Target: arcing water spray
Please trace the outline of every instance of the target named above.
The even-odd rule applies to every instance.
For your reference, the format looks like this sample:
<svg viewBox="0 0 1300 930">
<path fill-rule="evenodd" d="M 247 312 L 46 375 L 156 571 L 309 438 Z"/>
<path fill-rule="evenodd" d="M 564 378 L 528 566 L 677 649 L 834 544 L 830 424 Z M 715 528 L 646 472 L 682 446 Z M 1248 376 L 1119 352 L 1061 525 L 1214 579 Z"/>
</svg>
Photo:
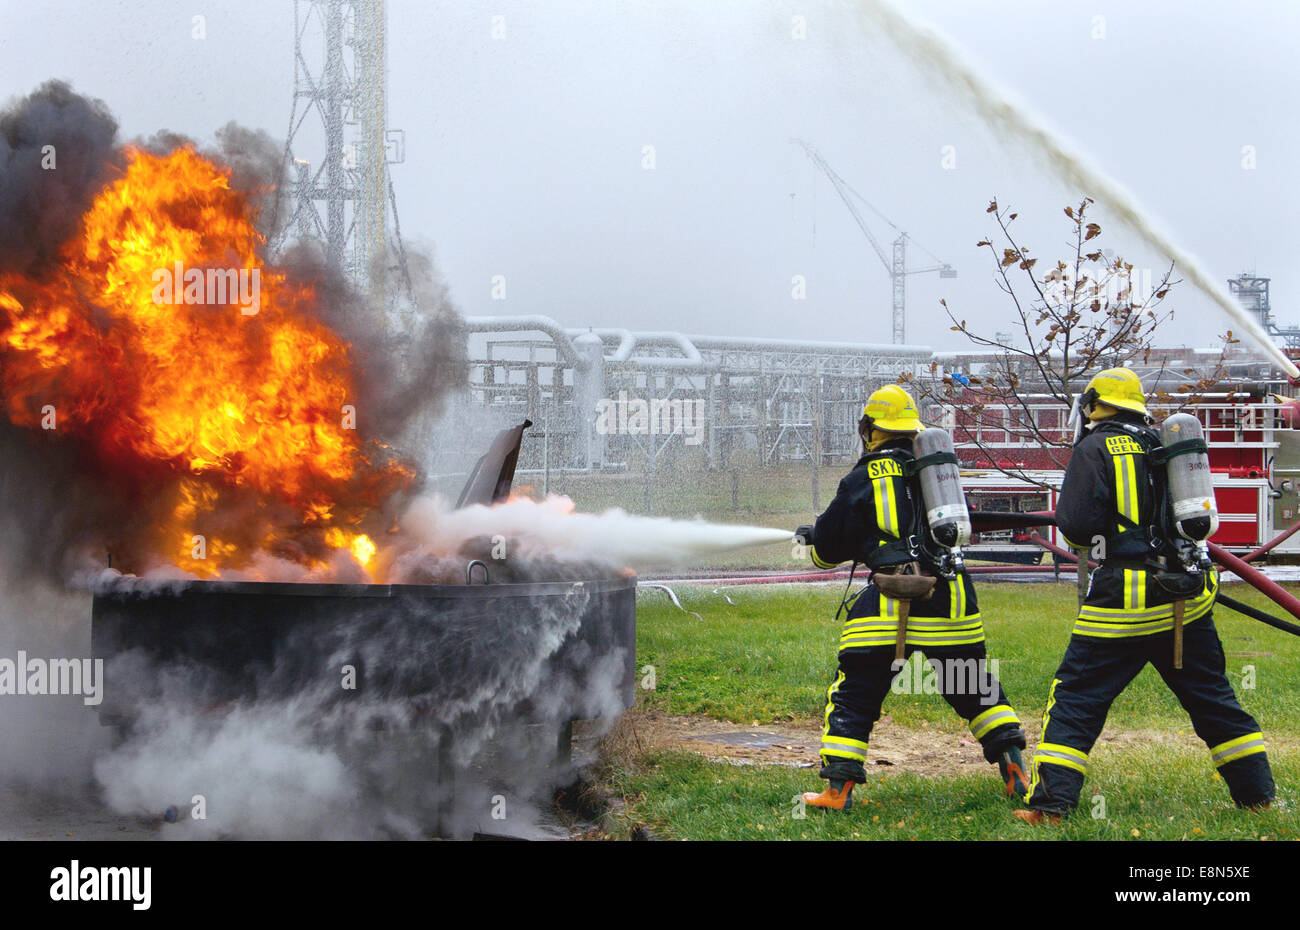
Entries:
<svg viewBox="0 0 1300 930">
<path fill-rule="evenodd" d="M 993 83 L 979 74 L 955 45 L 929 27 L 914 24 L 885 0 L 860 0 L 873 25 L 885 34 L 919 66 L 941 89 L 958 94 L 985 119 L 1046 161 L 1061 177 L 1103 205 L 1152 246 L 1168 256 L 1194 286 L 1217 303 L 1254 342 L 1291 377 L 1300 377 L 1300 371 L 1259 324 L 1194 256 L 1177 246 L 1168 234 L 1153 223 L 1131 192 L 1068 148 L 1063 141 Z"/>
</svg>

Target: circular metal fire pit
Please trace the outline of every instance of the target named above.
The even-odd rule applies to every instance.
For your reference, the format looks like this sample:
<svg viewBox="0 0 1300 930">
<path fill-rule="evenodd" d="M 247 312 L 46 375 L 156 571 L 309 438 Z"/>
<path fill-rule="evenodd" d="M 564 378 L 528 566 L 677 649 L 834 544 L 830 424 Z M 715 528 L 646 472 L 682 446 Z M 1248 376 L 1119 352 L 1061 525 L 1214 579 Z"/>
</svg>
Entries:
<svg viewBox="0 0 1300 930">
<path fill-rule="evenodd" d="M 105 725 L 127 726 L 146 702 L 177 699 L 160 672 L 184 673 L 186 699 L 213 709 L 227 702 L 291 699 L 311 695 L 327 704 L 351 701 L 406 701 L 414 718 L 453 724 L 456 710 L 495 684 L 519 690 L 520 705 L 548 702 L 551 714 L 571 721 L 610 714 L 612 684 L 619 710 L 632 706 L 635 682 L 635 576 L 585 581 L 458 585 L 359 585 L 210 582 L 194 581 L 163 587 L 127 582 L 95 594 L 92 611 L 92 653 L 105 661 L 104 701 L 98 708 Z M 610 682 L 610 661 L 617 662 L 617 680 Z M 590 673 L 600 665 L 600 681 Z"/>
</svg>

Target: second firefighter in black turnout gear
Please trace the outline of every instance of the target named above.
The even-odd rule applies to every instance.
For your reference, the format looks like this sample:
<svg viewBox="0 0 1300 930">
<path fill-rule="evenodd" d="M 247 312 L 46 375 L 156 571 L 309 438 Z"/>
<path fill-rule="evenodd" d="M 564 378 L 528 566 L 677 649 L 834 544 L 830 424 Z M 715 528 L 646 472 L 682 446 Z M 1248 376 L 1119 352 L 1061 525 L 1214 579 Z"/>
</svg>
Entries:
<svg viewBox="0 0 1300 930">
<path fill-rule="evenodd" d="M 1159 455 L 1161 438 L 1150 426 L 1139 378 L 1129 369 L 1110 369 L 1094 377 L 1082 399 L 1090 422 L 1075 446 L 1064 479 L 1056 511 L 1057 524 L 1070 544 L 1092 550 L 1097 562 L 1065 655 L 1049 687 L 1042 738 L 1034 753 L 1032 779 L 1022 819 L 1044 823 L 1043 814 L 1067 815 L 1077 806 L 1092 751 L 1113 701 L 1149 662 L 1188 712 L 1197 735 L 1207 744 L 1213 763 L 1237 805 L 1252 808 L 1269 804 L 1276 794 L 1263 738 L 1256 720 L 1241 707 L 1225 674 L 1225 656 L 1211 615 L 1219 584 L 1213 570 L 1187 571 L 1174 545 Z M 1182 668 L 1175 667 L 1175 601 L 1181 600 Z"/>
<path fill-rule="evenodd" d="M 821 776 L 831 784 L 822 795 L 804 795 L 810 805 L 843 809 L 853 784 L 864 782 L 869 739 L 891 686 L 906 665 L 895 660 L 901 600 L 882 592 L 880 578 L 910 567 L 935 579 L 931 594 L 910 601 L 905 626 L 905 658 L 920 650 L 937 673 L 935 681 L 946 700 L 968 724 L 989 762 L 1001 765 L 1007 792 L 1023 793 L 1027 786 L 1019 751 L 1026 746 L 1018 717 L 986 661 L 985 639 L 974 586 L 964 569 L 942 578 L 925 542 L 927 532 L 918 479 L 911 472 L 913 437 L 922 427 L 912 398 L 899 386 L 891 385 L 874 392 L 864 409 L 860 427 L 865 453 L 839 485 L 835 498 L 807 533 L 814 564 L 825 569 L 844 562 L 864 563 L 872 572 L 871 580 L 853 601 L 840 633 L 838 671 L 828 691 L 821 748 Z"/>
</svg>

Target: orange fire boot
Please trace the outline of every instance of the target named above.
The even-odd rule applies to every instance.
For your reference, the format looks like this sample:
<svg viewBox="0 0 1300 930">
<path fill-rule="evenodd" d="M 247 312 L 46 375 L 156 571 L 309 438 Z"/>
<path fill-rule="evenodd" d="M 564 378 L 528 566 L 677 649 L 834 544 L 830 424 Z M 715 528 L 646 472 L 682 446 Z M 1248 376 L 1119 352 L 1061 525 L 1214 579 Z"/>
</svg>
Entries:
<svg viewBox="0 0 1300 930">
<path fill-rule="evenodd" d="M 1058 825 L 1062 823 L 1063 819 L 1062 815 L 1034 809 L 1020 809 L 1013 811 L 1013 816 L 1027 823 L 1035 825 Z"/>
<path fill-rule="evenodd" d="M 852 806 L 852 789 L 856 783 L 852 781 L 838 782 L 831 781 L 822 793 L 806 792 L 802 795 L 804 802 L 810 806 L 833 810 L 848 811 Z"/>
</svg>

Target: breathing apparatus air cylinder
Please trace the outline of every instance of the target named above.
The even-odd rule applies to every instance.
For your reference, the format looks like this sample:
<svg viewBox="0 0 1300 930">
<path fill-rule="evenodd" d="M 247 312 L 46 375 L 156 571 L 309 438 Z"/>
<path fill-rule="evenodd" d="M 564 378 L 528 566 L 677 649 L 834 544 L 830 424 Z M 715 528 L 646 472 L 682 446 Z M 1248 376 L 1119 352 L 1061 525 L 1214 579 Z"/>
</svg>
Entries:
<svg viewBox="0 0 1300 930">
<path fill-rule="evenodd" d="M 962 486 L 952 439 L 946 430 L 935 426 L 919 431 L 914 440 L 915 460 L 911 463 L 913 469 L 919 476 L 926 519 L 935 542 L 950 550 L 957 550 L 971 539 L 971 522 Z"/>
<path fill-rule="evenodd" d="M 1193 543 L 1203 543 L 1218 529 L 1219 521 L 1208 456 L 1208 450 L 1199 420 L 1193 415 L 1180 413 L 1169 416 L 1161 425 L 1162 455 L 1166 469 L 1168 498 L 1174 529 L 1181 537 Z"/>
</svg>

